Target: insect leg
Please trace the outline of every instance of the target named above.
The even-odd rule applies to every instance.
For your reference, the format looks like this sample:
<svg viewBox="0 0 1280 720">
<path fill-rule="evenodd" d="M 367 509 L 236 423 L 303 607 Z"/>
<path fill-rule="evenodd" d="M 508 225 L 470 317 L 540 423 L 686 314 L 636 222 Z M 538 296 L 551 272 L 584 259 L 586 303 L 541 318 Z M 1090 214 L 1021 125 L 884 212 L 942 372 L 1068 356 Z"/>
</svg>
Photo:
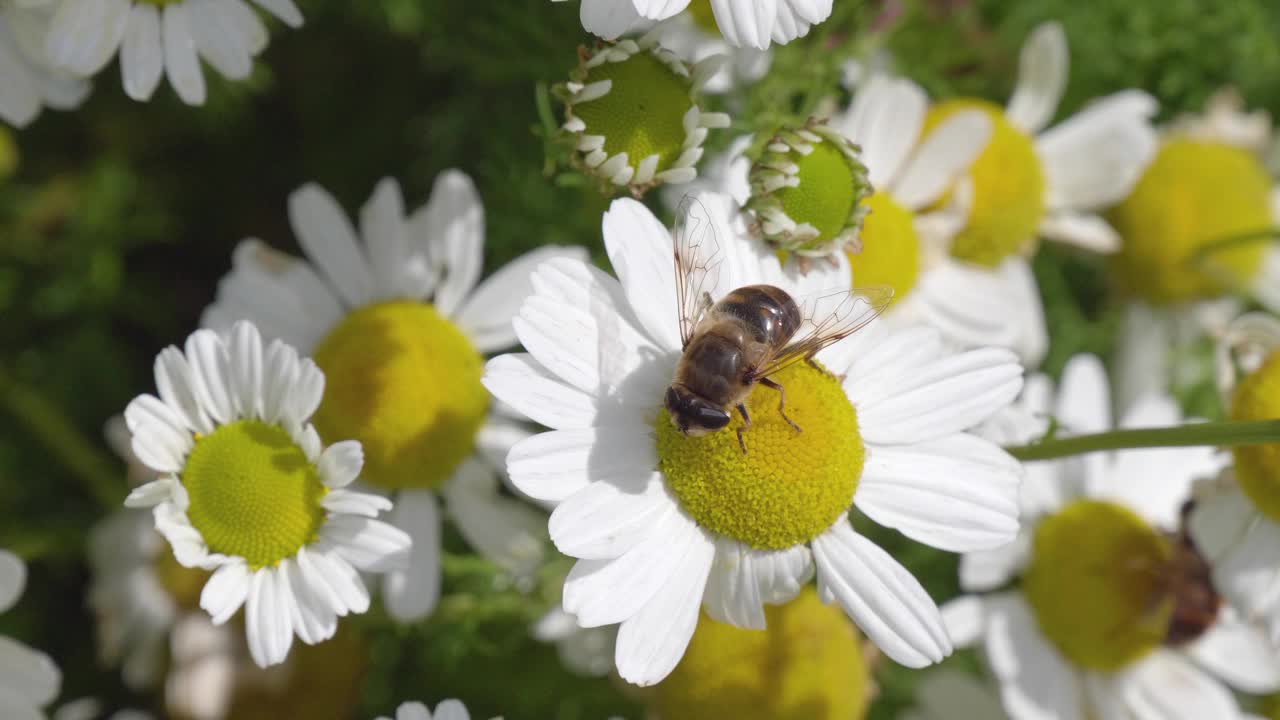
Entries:
<svg viewBox="0 0 1280 720">
<path fill-rule="evenodd" d="M 737 409 L 743 417 L 744 425 L 737 430 L 737 436 L 743 456 L 747 454 L 743 437 L 744 432 L 751 427 L 752 423 L 744 403 L 738 403 Z"/>
<path fill-rule="evenodd" d="M 779 400 L 778 411 L 782 418 L 797 432 L 801 432 L 801 428 L 788 417 L 784 412 L 785 402 L 785 391 L 783 386 L 774 381 L 769 378 L 762 378 L 759 382 L 760 384 L 779 391 Z"/>
</svg>

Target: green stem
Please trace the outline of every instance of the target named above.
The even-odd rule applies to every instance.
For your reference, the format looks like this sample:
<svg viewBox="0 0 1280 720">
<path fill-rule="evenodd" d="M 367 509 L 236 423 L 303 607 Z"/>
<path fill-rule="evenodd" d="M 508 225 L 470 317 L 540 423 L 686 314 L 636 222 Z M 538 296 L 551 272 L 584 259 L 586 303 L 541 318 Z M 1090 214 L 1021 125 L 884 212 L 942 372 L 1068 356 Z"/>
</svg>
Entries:
<svg viewBox="0 0 1280 720">
<path fill-rule="evenodd" d="M 105 508 L 115 508 L 121 505 L 127 490 L 123 481 L 124 473 L 113 460 L 84 436 L 55 404 L 30 385 L 13 379 L 6 371 L 0 369 L 0 405 L 11 414 L 70 471 L 79 478 L 89 493 Z"/>
<path fill-rule="evenodd" d="M 1280 419 L 1262 421 L 1194 423 L 1175 427 L 1118 430 L 1095 434 L 1042 440 L 1028 445 L 1007 447 L 1007 451 L 1017 459 L 1025 461 L 1048 460 L 1092 452 L 1141 448 L 1203 446 L 1233 446 L 1262 444 L 1280 442 Z"/>
<path fill-rule="evenodd" d="M 1201 265 L 1210 260 L 1213 254 L 1243 246 L 1255 244 L 1261 241 L 1275 242 L 1280 236 L 1280 228 L 1265 228 L 1215 239 L 1200 248 L 1188 259 L 1192 265 Z"/>
</svg>

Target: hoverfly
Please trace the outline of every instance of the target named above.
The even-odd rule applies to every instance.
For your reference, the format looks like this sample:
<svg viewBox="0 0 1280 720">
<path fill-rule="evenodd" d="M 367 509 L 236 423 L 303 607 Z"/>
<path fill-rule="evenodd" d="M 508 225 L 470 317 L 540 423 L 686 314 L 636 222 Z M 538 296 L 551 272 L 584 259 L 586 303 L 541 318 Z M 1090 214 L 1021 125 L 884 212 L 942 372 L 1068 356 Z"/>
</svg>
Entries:
<svg viewBox="0 0 1280 720">
<path fill-rule="evenodd" d="M 1173 599 L 1173 609 L 1163 643 L 1170 646 L 1182 645 L 1201 636 L 1216 620 L 1222 601 L 1213 584 L 1211 567 L 1195 545 L 1188 528 L 1188 517 L 1194 506 L 1194 500 L 1187 500 L 1180 510 L 1180 528 L 1170 536 L 1173 551 L 1160 582 L 1160 595 Z"/>
<path fill-rule="evenodd" d="M 785 414 L 786 389 L 771 377 L 800 360 L 819 368 L 814 361 L 815 354 L 865 327 L 887 307 L 894 291 L 885 286 L 820 293 L 802 305 L 781 288 L 765 284 L 737 287 L 716 300 L 711 293 L 719 287 L 723 258 L 710 215 L 698 200 L 686 196 L 679 209 L 673 237 L 676 298 L 682 349 L 673 380 L 665 393 L 664 404 L 674 424 L 684 435 L 699 436 L 725 428 L 735 408 L 745 423 L 736 432 L 743 454 L 747 454 L 743 434 L 752 424 L 745 402 L 757 382 L 778 392 L 778 413 L 798 433 L 802 429 Z"/>
</svg>

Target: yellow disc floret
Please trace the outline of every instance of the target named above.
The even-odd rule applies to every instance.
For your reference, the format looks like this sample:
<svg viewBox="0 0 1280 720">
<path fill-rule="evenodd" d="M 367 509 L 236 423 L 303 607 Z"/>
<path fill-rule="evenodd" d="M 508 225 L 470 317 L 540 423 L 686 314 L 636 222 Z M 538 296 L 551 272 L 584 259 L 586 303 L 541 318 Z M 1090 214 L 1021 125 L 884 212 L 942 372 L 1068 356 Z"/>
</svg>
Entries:
<svg viewBox="0 0 1280 720">
<path fill-rule="evenodd" d="M 182 472 L 181 481 L 190 498 L 187 516 L 212 552 L 244 558 L 252 568 L 272 566 L 313 540 L 326 515 L 319 503 L 326 491 L 318 472 L 287 431 L 278 426 L 251 420 L 243 420 L 222 426 L 196 441 Z"/>
<path fill-rule="evenodd" d="M 694 105 L 690 95 L 691 83 L 688 77 L 679 76 L 666 64 L 649 52 L 640 52 L 621 62 L 606 62 L 587 71 L 586 84 L 604 80 L 613 81 L 609 92 L 602 97 L 573 105 L 572 113 L 586 123 L 587 134 L 605 136 L 603 150 L 610 156 L 625 152 L 632 167 L 651 155 L 658 155 L 657 172 L 668 169 L 681 153 L 686 134 L 683 122 L 685 113 Z"/>
<path fill-rule="evenodd" d="M 1153 302 L 1164 303 L 1211 296 L 1236 287 L 1252 278 L 1260 267 L 1269 238 L 1264 237 L 1215 249 L 1208 247 L 1215 242 L 1263 231 L 1275 225 L 1268 205 L 1272 184 L 1259 160 L 1245 151 L 1229 145 L 1182 138 L 1166 142 L 1128 197 L 1110 213 L 1110 219 L 1123 239 L 1122 250 L 1114 256 L 1120 282 L 1129 290 Z"/>
<path fill-rule="evenodd" d="M 1280 521 L 1280 442 L 1257 445 L 1239 446 L 1233 449 L 1236 478 L 1242 490 L 1264 514 L 1273 520 Z M 1256 421 L 1280 418 L 1280 351 L 1274 351 L 1261 366 L 1243 379 L 1234 391 L 1231 408 L 1231 419 L 1241 421 Z"/>
<path fill-rule="evenodd" d="M 795 162 L 798 167 L 799 186 L 781 188 L 777 193 L 784 212 L 798 223 L 807 223 L 819 230 L 815 242 L 820 244 L 832 239 L 845 228 L 857 199 L 852 189 L 855 185 L 855 171 L 845 154 L 832 143 L 823 142 L 815 145 L 813 151 L 806 155 L 798 155 Z"/>
<path fill-rule="evenodd" d="M 1082 668 L 1104 672 L 1117 670 L 1146 655 L 1163 641 L 1173 608 L 1172 598 L 1161 591 L 1162 577 L 1173 553 L 1169 541 L 1130 510 L 1107 501 L 1079 500 L 1041 521 L 1035 532 L 1031 562 L 1023 577 L 1022 589 L 1036 617 L 1040 630 L 1072 664 Z"/>
<path fill-rule="evenodd" d="M 786 415 L 803 430 L 799 433 L 778 414 L 778 391 L 757 384 L 746 403 L 753 424 L 744 434 L 746 454 L 740 448 L 735 431 L 744 424 L 738 414 L 725 429 L 699 437 L 682 436 L 664 411 L 656 422 L 659 467 L 682 506 L 702 527 L 756 548 L 781 549 L 812 540 L 849 509 L 865 457 L 855 412 L 837 378 L 801 362 L 779 373 L 774 379 L 786 389 Z"/>
<path fill-rule="evenodd" d="M 842 611 L 822 603 L 813 588 L 805 588 L 796 599 L 784 606 L 766 606 L 767 630 L 749 630 L 715 622 L 704 614 L 678 667 L 654 689 L 653 704 L 661 720 L 704 720 L 712 718 L 732 718 L 736 720 L 858 720 L 865 716 L 868 700 L 869 675 L 858 634 Z"/>
<path fill-rule="evenodd" d="M 474 449 L 476 434 L 484 422 L 489 399 L 481 383 L 482 358 L 459 329 L 428 304 L 398 301 L 369 306 L 351 313 L 317 348 L 313 357 L 327 378 L 325 397 L 314 421 L 323 438 L 332 441 L 351 438 L 361 441 L 364 453 L 363 480 L 387 489 L 439 487 Z"/>
<path fill-rule="evenodd" d="M 865 203 L 869 211 L 863 222 L 860 252 L 848 255 L 855 286 L 887 285 L 893 288 L 895 301 L 904 297 L 913 289 L 919 273 L 920 257 L 920 241 L 913 224 L 914 215 L 886 193 L 876 192 Z"/>
<path fill-rule="evenodd" d="M 979 110 L 991 120 L 993 129 L 989 143 L 970 168 L 969 176 L 973 184 L 973 202 L 967 226 L 953 239 L 951 253 L 955 258 L 987 267 L 996 267 L 1006 258 L 1033 245 L 1039 225 L 1045 213 L 1045 181 L 1042 167 L 1030 137 L 1009 122 L 1001 108 L 987 101 L 960 99 L 938 103 L 927 114 L 925 129 L 926 134 L 957 112 Z"/>
</svg>

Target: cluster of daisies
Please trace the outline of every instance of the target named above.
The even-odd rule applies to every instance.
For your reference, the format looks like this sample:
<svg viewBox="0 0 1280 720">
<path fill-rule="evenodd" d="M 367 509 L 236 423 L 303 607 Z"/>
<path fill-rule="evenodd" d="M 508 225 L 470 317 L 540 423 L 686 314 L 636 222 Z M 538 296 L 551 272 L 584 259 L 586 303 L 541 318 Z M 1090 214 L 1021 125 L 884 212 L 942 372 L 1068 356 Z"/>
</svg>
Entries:
<svg viewBox="0 0 1280 720">
<path fill-rule="evenodd" d="M 923 681 L 914 717 L 1145 720 L 1243 717 L 1280 684 L 1280 444 L 1103 451 L 1026 464 L 1005 449 L 1119 429 L 1193 427 L 1170 391 L 1188 375 L 1180 348 L 1209 342 L 1225 415 L 1240 422 L 1280 418 L 1280 302 L 1280 252 L 1272 242 L 1280 198 L 1260 158 L 1272 141 L 1270 121 L 1225 91 L 1202 114 L 1155 126 L 1156 100 L 1135 88 L 1097 99 L 1055 125 L 1069 69 L 1069 38 L 1055 22 L 1036 28 L 1022 49 L 1015 90 L 1004 106 L 974 98 L 935 99 L 881 63 L 847 68 L 848 106 L 765 135 L 726 138 L 719 156 L 704 157 L 710 132 L 730 133 L 731 115 L 708 109 L 707 94 L 732 92 L 768 72 L 771 46 L 802 37 L 831 14 L 833 0 L 580 0 L 583 28 L 601 37 L 557 88 L 569 161 L 607 192 L 646 195 L 683 213 L 674 229 L 637 198 L 616 198 L 600 220 L 611 274 L 591 263 L 584 248 L 543 246 L 482 279 L 485 213 L 473 182 L 458 170 L 440 174 L 425 205 L 413 209 L 394 179 L 382 180 L 352 217 L 319 185 L 303 185 L 286 201 L 299 258 L 254 237 L 240 242 L 196 332 L 155 357 L 154 392 L 138 396 L 107 429 L 134 485 L 119 511 L 89 533 L 100 652 L 133 689 L 162 687 L 168 712 L 202 720 L 235 717 L 240 694 L 270 688 L 301 708 L 351 708 L 368 647 L 343 620 L 379 604 L 396 624 L 430 618 L 442 595 L 442 536 L 446 525 L 520 585 L 567 556 L 561 599 L 529 631 L 557 647 L 568 670 L 654 687 L 642 697 L 657 718 L 862 717 L 880 655 L 911 669 L 942 663 L 957 647 L 980 649 L 984 678 L 945 668 Z M 91 79 L 118 55 L 126 94 L 146 101 L 164 76 L 184 103 L 200 105 L 207 95 L 201 60 L 231 81 L 248 77 L 274 20 L 299 28 L 303 16 L 287 0 L 0 0 L 0 117 L 16 127 L 85 99 Z M 751 388 L 744 412 L 719 432 L 686 436 L 663 404 L 685 348 L 673 239 L 692 234 L 716 249 L 716 266 L 695 289 L 712 302 L 743 286 L 770 284 L 799 299 L 893 292 L 884 314 L 850 335 Z M 1112 378 L 1098 356 L 1076 355 L 1056 382 L 1038 370 L 1051 342 L 1032 264 L 1044 238 L 1104 259 L 1126 304 Z M 59 695 L 61 676 L 47 655 L 0 636 L 0 715 L 36 719 Z M 960 595 L 940 607 L 909 568 L 873 540 L 875 524 L 959 558 Z M 467 709 L 455 700 L 400 705 L 396 720 L 465 720 Z M 26 577 L 22 561 L 0 550 L 0 610 L 17 603 Z"/>
</svg>

